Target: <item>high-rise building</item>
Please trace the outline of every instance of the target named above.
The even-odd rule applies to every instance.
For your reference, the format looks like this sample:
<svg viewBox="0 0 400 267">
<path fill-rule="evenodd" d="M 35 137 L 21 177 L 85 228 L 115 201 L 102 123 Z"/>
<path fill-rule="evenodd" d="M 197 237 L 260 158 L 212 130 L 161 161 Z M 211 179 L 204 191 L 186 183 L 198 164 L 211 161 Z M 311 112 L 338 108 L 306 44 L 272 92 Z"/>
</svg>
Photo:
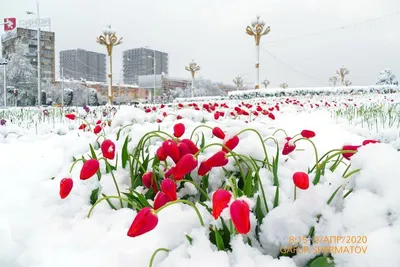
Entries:
<svg viewBox="0 0 400 267">
<path fill-rule="evenodd" d="M 151 49 L 145 48 L 138 48 L 134 49 L 127 50 L 123 52 L 123 79 L 125 84 L 138 84 L 138 76 L 147 75 L 154 75 L 154 63 L 153 58 L 155 58 L 156 64 L 156 75 L 168 74 L 168 69 L 169 63 L 168 58 L 168 54 L 164 52 L 156 51 Z"/>
<path fill-rule="evenodd" d="M 31 64 L 37 69 L 37 29 L 18 28 L 3 35 L 1 39 L 2 43 L 2 58 L 8 58 L 12 54 L 17 52 L 17 50 L 22 50 L 23 55 L 30 59 Z M 55 33 L 48 31 L 40 31 L 41 65 L 41 77 L 42 81 L 54 82 L 55 78 Z"/>
<path fill-rule="evenodd" d="M 60 52 L 60 74 L 62 73 L 65 78 L 70 78 L 76 80 L 83 79 L 89 81 L 102 82 L 106 82 L 106 55 L 104 54 L 94 52 L 81 49 L 74 49 L 70 50 L 65 50 Z"/>
</svg>

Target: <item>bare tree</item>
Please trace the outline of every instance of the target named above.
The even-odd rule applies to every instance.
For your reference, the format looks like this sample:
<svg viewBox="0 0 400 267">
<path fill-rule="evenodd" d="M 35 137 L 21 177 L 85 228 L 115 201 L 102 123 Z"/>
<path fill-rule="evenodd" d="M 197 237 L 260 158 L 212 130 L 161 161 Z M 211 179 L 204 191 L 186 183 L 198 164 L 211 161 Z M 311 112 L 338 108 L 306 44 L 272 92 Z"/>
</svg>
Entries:
<svg viewBox="0 0 400 267">
<path fill-rule="evenodd" d="M 352 85 L 352 82 L 348 80 L 345 80 L 344 83 L 345 86 L 349 86 Z"/>
<path fill-rule="evenodd" d="M 345 76 L 349 74 L 350 72 L 347 68 L 343 67 L 341 68 L 339 68 L 336 72 L 340 77 L 340 81 L 342 85 L 345 85 Z"/>
<path fill-rule="evenodd" d="M 265 87 L 266 89 L 267 87 L 270 83 L 270 81 L 269 80 L 265 78 L 262 83 Z"/>
<path fill-rule="evenodd" d="M 283 83 L 279 85 L 281 86 L 280 87 L 284 89 L 288 88 L 288 84 L 287 83 Z"/>
<path fill-rule="evenodd" d="M 236 86 L 238 91 L 243 85 L 243 78 L 239 75 L 237 75 L 233 80 L 233 82 Z"/>
<path fill-rule="evenodd" d="M 336 85 L 338 81 L 338 77 L 336 76 L 331 76 L 329 79 L 330 84 L 334 86 L 336 86 Z"/>
</svg>

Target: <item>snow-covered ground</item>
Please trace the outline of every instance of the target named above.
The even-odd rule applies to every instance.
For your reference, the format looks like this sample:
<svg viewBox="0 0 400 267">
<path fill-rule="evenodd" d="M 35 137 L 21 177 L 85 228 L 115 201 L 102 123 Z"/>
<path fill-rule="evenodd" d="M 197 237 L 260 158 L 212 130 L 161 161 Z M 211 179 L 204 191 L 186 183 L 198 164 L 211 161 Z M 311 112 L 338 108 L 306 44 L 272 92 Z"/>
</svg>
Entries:
<svg viewBox="0 0 400 267">
<path fill-rule="evenodd" d="M 314 99 L 251 101 L 251 107 L 240 101 L 225 102 L 227 107 L 215 106 L 204 108 L 202 103 L 197 106 L 166 107 L 149 110 L 123 106 L 117 112 L 109 127 L 106 117 L 90 115 L 91 132 L 77 128 L 83 123 L 80 119 L 49 122 L 43 132 L 9 123 L 0 127 L 0 267 L 61 267 L 65 266 L 106 267 L 148 266 L 153 253 L 158 248 L 169 249 L 156 254 L 153 267 L 224 266 L 285 267 L 306 266 L 307 262 L 321 254 L 318 250 L 334 246 L 338 248 L 332 254 L 335 266 L 352 267 L 400 267 L 400 219 L 399 170 L 400 155 L 393 143 L 397 140 L 361 146 L 351 159 L 342 161 L 352 166 L 347 171 L 344 163 L 330 172 L 331 162 L 317 184 L 312 183 L 316 175 L 315 171 L 309 173 L 309 188 L 305 190 L 297 189 L 295 201 L 293 177 L 294 172 L 308 172 L 316 162 L 313 146 L 307 139 L 296 142 L 296 150 L 287 155 L 280 153 L 286 141 L 283 130 L 292 138 L 304 129 L 314 131 L 316 135 L 308 139 L 315 143 L 319 158 L 331 149 L 341 149 L 344 144 L 362 145 L 363 140 L 380 137 L 359 128 L 341 118 L 333 116 L 331 111 L 349 100 L 328 98 Z M 95 206 L 89 219 L 88 213 L 92 206 L 89 201 L 92 190 L 100 186 L 102 193 L 108 196 L 117 196 L 113 174 L 121 192 L 127 192 L 136 173 L 130 173 L 131 166 L 121 167 L 124 142 L 130 138 L 127 151 L 132 154 L 143 135 L 151 131 L 160 130 L 172 135 L 176 122 L 185 124 L 185 134 L 179 139 L 190 138 L 200 147 L 204 136 L 205 145 L 224 142 L 213 136 L 210 128 L 198 128 L 191 138 L 192 131 L 198 126 L 204 124 L 212 128 L 217 126 L 226 132 L 226 140 L 247 128 L 255 129 L 264 139 L 274 136 L 279 145 L 278 175 L 279 181 L 279 205 L 274 205 L 277 189 L 273 182 L 273 175 L 268 166 L 259 167 L 259 174 L 265 193 L 269 212 L 261 205 L 265 216 L 259 224 L 260 231 L 256 230 L 257 220 L 253 211 L 250 215 L 251 230 L 247 235 L 231 235 L 231 251 L 218 250 L 209 240 L 210 225 L 221 227 L 220 221 L 214 219 L 204 206 L 199 204 L 199 191 L 187 181 L 178 191 L 178 197 L 195 202 L 206 227 L 201 226 L 197 215 L 190 206 L 182 204 L 171 205 L 160 211 L 155 229 L 137 237 L 128 237 L 127 233 L 137 213 L 134 209 L 121 208 L 117 198 L 110 201 L 118 210 L 112 210 L 105 200 Z M 82 163 L 78 161 L 70 173 L 71 164 L 82 155 L 89 160 L 89 143 L 93 146 L 96 154 L 100 155 L 99 145 L 105 138 L 101 134 L 115 142 L 118 157 L 107 162 L 118 167 L 113 172 L 106 171 L 105 161 L 100 161 L 101 181 L 95 176 L 86 180 L 79 180 Z M 266 157 L 259 138 L 253 130 L 239 134 L 239 144 L 233 149 L 235 153 L 262 160 Z M 215 167 L 209 174 L 207 192 L 210 197 L 228 177 L 221 167 Z M 74 179 L 72 191 L 64 200 L 59 197 L 60 181 L 66 177 Z M 212 145 L 198 155 L 199 164 L 222 148 Z M 276 257 L 287 248 L 298 245 L 304 249 L 292 257 Z M 270 140 L 265 142 L 270 163 L 277 152 L 275 143 Z M 162 143 L 161 139 L 154 138 L 148 143 L 151 158 Z M 225 169 L 236 171 L 232 175 L 240 176 L 239 170 L 231 156 Z M 190 176 L 196 184 L 202 182 L 196 168 Z M 304 243 L 312 227 L 314 225 L 313 244 Z M 100 117 L 102 130 L 96 135 L 92 131 Z M 253 208 L 260 190 L 253 197 L 244 198 Z M 228 222 L 230 217 L 228 208 L 220 215 Z M 339 186 L 339 190 L 328 206 L 327 201 Z M 239 111 L 233 108 L 239 107 L 250 115 L 238 115 Z M 326 267 L 334 265 L 313 263 L 312 267 Z M 147 192 L 139 180 L 138 192 Z M 258 106 L 276 119 L 257 110 Z M 356 100 L 365 103 L 369 96 Z M 168 158 L 169 167 L 175 164 Z M 353 176 L 342 178 L 353 171 Z M 13 135 L 7 127 L 18 133 Z M 210 201 L 203 201 L 207 206 L 211 205 Z M 225 115 L 215 113 L 222 110 Z M 321 103 L 317 109 L 314 103 Z M 86 115 L 81 111 L 75 114 Z M 151 170 L 150 163 L 146 170 Z"/>
</svg>

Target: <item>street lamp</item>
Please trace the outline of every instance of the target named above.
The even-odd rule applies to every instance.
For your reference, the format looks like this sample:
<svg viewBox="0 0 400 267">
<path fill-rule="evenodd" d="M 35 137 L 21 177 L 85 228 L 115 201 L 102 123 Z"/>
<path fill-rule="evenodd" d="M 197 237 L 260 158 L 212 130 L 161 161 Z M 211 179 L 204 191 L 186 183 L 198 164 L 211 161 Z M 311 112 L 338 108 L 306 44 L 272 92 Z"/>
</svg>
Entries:
<svg viewBox="0 0 400 267">
<path fill-rule="evenodd" d="M 7 101 L 6 96 L 7 98 L 6 85 L 6 65 L 8 64 L 7 60 L 3 59 L 2 63 L 1 61 L 0 64 L 1 65 L 3 65 L 3 71 L 4 79 L 3 83 L 4 81 L 3 87 L 4 85 L 3 91 L 4 89 L 4 99 L 3 104 L 4 102 L 4 107 L 8 106 L 7 105 Z"/>
<path fill-rule="evenodd" d="M 254 36 L 256 44 L 256 66 L 255 64 L 256 70 L 256 80 L 255 89 L 259 89 L 259 65 L 260 51 L 259 47 L 260 41 L 262 36 L 267 34 L 271 31 L 269 25 L 268 27 L 264 29 L 265 23 L 264 21 L 260 20 L 260 16 L 257 16 L 256 20 L 252 21 L 251 26 L 247 26 L 246 29 L 246 33 L 251 36 Z"/>
<path fill-rule="evenodd" d="M 193 99 L 194 95 L 194 79 L 195 73 L 199 71 L 200 70 L 200 66 L 192 59 L 192 60 L 189 64 L 189 66 L 185 66 L 185 70 L 190 71 L 192 79 L 191 92 L 191 96 Z"/>
<path fill-rule="evenodd" d="M 117 38 L 115 30 L 111 28 L 111 25 L 109 25 L 104 29 L 103 30 L 103 34 L 98 37 L 97 38 L 97 42 L 98 44 L 106 46 L 109 58 L 109 75 L 108 73 L 109 81 L 109 86 L 108 90 L 109 104 L 111 105 L 113 104 L 112 91 L 112 53 L 113 47 L 118 45 L 122 43 L 122 37 L 119 39 Z"/>
<path fill-rule="evenodd" d="M 156 93 L 156 64 L 155 53 L 155 49 L 154 52 L 154 57 L 150 56 L 147 57 L 153 59 L 153 66 L 154 78 L 154 82 L 153 97 L 152 101 L 154 102 L 155 101 Z"/>
<path fill-rule="evenodd" d="M 41 47 L 40 38 L 40 21 L 39 8 L 39 4 L 38 0 L 37 1 L 37 14 L 36 12 L 37 18 L 37 76 L 38 82 L 37 80 L 38 86 L 38 106 L 42 105 L 41 104 L 41 59 L 41 52 L 40 45 Z M 30 15 L 35 15 L 35 13 L 30 11 L 26 11 L 27 14 Z"/>
<path fill-rule="evenodd" d="M 243 86 L 243 79 L 241 75 L 237 75 L 235 78 L 234 80 L 233 78 L 233 83 L 237 86 L 237 90 L 239 90 L 239 88 Z"/>
</svg>

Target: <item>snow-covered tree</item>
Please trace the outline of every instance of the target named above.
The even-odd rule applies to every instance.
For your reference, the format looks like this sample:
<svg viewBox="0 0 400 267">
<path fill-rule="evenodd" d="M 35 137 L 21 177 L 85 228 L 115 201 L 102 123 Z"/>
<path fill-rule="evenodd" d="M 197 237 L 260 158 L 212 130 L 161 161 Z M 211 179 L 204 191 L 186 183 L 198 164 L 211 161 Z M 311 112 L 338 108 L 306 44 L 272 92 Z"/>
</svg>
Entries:
<svg viewBox="0 0 400 267">
<path fill-rule="evenodd" d="M 342 85 L 345 85 L 348 86 L 344 83 L 346 83 L 345 79 L 346 75 L 347 75 L 351 72 L 347 69 L 348 68 L 343 67 L 339 68 L 336 72 L 337 76 L 338 74 L 340 78 L 340 83 L 341 81 Z"/>
<path fill-rule="evenodd" d="M 339 79 L 337 76 L 331 76 L 329 79 L 329 81 L 332 86 L 336 86 L 337 83 Z"/>
<path fill-rule="evenodd" d="M 98 106 L 99 102 L 98 104 L 98 95 L 96 90 L 92 88 L 89 91 L 89 97 L 88 102 L 89 106 Z"/>
<path fill-rule="evenodd" d="M 64 103 L 65 106 L 71 106 L 73 102 L 73 100 L 74 94 L 72 89 L 67 88 L 64 92 L 65 92 Z"/>
<path fill-rule="evenodd" d="M 399 83 L 395 75 L 389 68 L 386 69 L 380 72 L 377 80 L 376 85 L 399 85 Z"/>
<path fill-rule="evenodd" d="M 280 84 L 280 87 L 284 89 L 285 89 L 289 86 L 288 85 L 287 83 L 284 83 Z"/>
<path fill-rule="evenodd" d="M 352 82 L 348 80 L 345 80 L 344 83 L 345 86 L 349 86 L 352 85 Z"/>
<path fill-rule="evenodd" d="M 17 41 L 16 46 L 15 53 L 10 54 L 7 59 L 8 63 L 6 66 L 6 72 L 7 86 L 13 87 L 19 89 L 19 97 L 21 105 L 34 105 L 37 99 L 37 80 L 36 75 L 37 71 L 30 61 L 25 55 L 26 45 L 21 41 Z M 7 101 L 9 98 L 13 98 L 12 92 L 10 91 L 7 96 Z M 3 75 L 0 75 L 1 85 L 3 82 Z M 0 98 L 3 98 L 3 94 L 1 94 Z"/>
<path fill-rule="evenodd" d="M 226 94 L 222 89 L 222 87 L 218 84 L 214 83 L 210 80 L 205 79 L 201 77 L 195 79 L 194 84 L 195 89 L 194 90 L 194 97 L 209 96 L 221 96 Z M 191 97 L 191 89 L 190 84 L 188 87 L 183 89 L 181 88 L 177 88 L 171 92 L 172 97 L 175 98 L 186 98 Z"/>
</svg>

